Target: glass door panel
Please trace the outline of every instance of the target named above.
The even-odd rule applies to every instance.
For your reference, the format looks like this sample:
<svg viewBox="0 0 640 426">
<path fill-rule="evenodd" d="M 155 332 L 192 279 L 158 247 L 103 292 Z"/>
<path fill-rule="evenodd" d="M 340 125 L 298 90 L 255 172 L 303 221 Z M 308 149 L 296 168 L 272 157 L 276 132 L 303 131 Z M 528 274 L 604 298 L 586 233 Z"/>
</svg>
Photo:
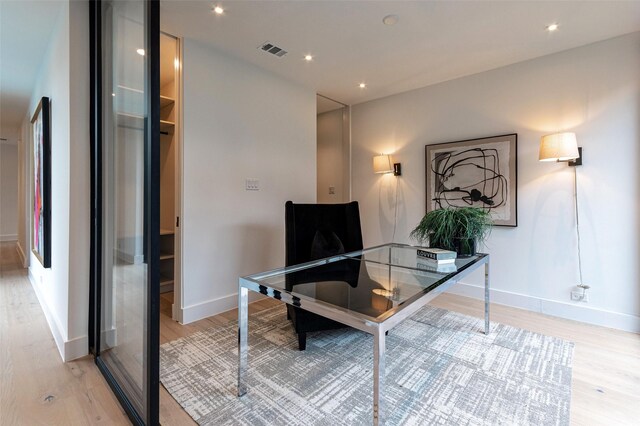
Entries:
<svg viewBox="0 0 640 426">
<path fill-rule="evenodd" d="M 100 73 L 100 139 L 101 173 L 97 191 L 101 199 L 97 232 L 100 243 L 100 259 L 95 259 L 100 266 L 98 293 L 99 332 L 97 338 L 96 361 L 133 421 L 142 424 L 158 424 L 158 361 L 157 357 L 159 320 L 157 307 L 159 296 L 158 263 L 159 207 L 158 183 L 159 153 L 159 86 L 157 56 L 159 52 L 158 3 L 153 1 L 133 0 L 102 0 L 100 4 L 98 17 L 93 18 L 99 21 Z M 150 30 L 151 20 L 157 35 Z"/>
</svg>

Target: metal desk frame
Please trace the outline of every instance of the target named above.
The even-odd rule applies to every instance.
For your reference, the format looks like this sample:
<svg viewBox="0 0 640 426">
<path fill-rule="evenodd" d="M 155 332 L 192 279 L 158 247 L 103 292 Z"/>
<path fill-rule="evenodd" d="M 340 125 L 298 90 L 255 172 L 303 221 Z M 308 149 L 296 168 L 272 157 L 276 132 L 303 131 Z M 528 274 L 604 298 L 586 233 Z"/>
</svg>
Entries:
<svg viewBox="0 0 640 426">
<path fill-rule="evenodd" d="M 379 317 L 375 318 L 302 295 L 279 289 L 274 289 L 261 284 L 260 280 L 281 274 L 309 268 L 364 254 L 370 251 L 386 247 L 412 247 L 400 244 L 387 244 L 355 252 L 244 277 L 239 279 L 238 311 L 239 339 L 238 397 L 244 396 L 247 392 L 246 375 L 248 360 L 248 294 L 249 290 L 259 293 L 328 318 L 373 335 L 374 339 L 373 380 L 373 424 L 377 426 L 384 423 L 385 410 L 382 397 L 384 391 L 386 332 L 414 314 L 431 300 L 484 264 L 485 298 L 485 320 L 484 333 L 489 335 L 489 324 L 490 258 L 488 254 L 478 254 L 479 258 L 473 263 L 466 265 L 442 283 L 425 288 L 423 292 L 410 298 L 402 304 L 387 311 Z M 414 269 L 388 263 L 390 267 Z"/>
</svg>

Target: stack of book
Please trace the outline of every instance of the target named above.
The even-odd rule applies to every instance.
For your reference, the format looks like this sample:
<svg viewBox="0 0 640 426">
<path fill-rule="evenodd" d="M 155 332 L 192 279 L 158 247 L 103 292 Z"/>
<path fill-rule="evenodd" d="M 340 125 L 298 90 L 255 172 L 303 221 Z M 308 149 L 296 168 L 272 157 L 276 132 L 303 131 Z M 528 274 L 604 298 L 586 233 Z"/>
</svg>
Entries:
<svg viewBox="0 0 640 426">
<path fill-rule="evenodd" d="M 457 255 L 455 251 L 446 250 L 438 248 L 426 248 L 417 250 L 418 264 L 418 269 L 433 270 L 439 272 L 456 272 L 457 268 L 455 262 Z"/>
</svg>

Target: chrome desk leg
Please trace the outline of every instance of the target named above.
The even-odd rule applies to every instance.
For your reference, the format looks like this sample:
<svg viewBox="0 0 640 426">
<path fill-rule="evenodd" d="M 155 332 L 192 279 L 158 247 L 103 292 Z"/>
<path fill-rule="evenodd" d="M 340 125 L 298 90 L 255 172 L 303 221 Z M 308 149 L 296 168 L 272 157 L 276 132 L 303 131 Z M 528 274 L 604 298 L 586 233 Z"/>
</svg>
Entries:
<svg viewBox="0 0 640 426">
<path fill-rule="evenodd" d="M 489 335 L 490 323 L 489 319 L 490 299 L 490 290 L 489 261 L 485 265 L 485 335 Z"/>
<path fill-rule="evenodd" d="M 248 289 L 240 286 L 239 291 L 238 316 L 239 338 L 238 354 L 239 358 L 238 373 L 238 397 L 243 396 L 246 392 L 246 374 L 248 350 Z"/>
<path fill-rule="evenodd" d="M 374 337 L 374 354 L 373 379 L 374 383 L 373 394 L 373 422 L 374 426 L 382 425 L 385 413 L 383 403 L 385 371 L 385 332 L 380 328 L 378 328 Z"/>
</svg>

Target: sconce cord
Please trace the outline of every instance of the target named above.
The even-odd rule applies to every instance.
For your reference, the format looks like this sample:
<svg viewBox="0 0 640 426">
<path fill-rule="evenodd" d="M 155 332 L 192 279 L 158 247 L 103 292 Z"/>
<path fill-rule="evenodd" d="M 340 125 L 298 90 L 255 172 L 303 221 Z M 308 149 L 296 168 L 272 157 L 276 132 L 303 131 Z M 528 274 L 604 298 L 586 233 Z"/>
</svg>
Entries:
<svg viewBox="0 0 640 426">
<path fill-rule="evenodd" d="M 577 236 L 577 247 L 578 257 L 579 277 L 580 287 L 584 285 L 583 282 L 582 270 L 581 247 L 580 229 L 579 220 L 578 195 L 577 171 L 577 167 L 573 167 L 574 173 L 574 189 L 575 211 L 576 230 Z"/>
<path fill-rule="evenodd" d="M 396 180 L 395 196 L 394 217 L 394 224 L 392 238 L 391 242 L 394 243 L 395 239 L 397 223 L 398 202 L 398 192 L 399 178 L 398 176 L 394 176 Z"/>
</svg>

